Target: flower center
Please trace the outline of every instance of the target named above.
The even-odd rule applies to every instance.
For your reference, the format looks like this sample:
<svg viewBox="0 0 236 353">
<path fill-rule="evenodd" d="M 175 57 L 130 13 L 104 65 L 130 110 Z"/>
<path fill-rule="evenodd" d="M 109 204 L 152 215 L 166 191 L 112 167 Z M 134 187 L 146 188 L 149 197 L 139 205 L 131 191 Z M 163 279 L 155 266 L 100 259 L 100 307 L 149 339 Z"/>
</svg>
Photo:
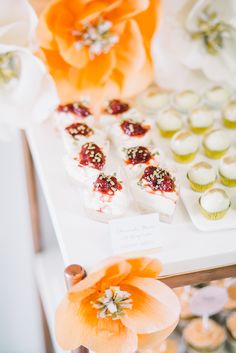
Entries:
<svg viewBox="0 0 236 353">
<path fill-rule="evenodd" d="M 132 309 L 132 301 L 130 293 L 129 292 L 120 290 L 120 287 L 116 286 L 115 287 L 111 286 L 110 288 L 105 290 L 104 294 L 100 295 L 96 302 L 91 302 L 92 306 L 96 309 L 98 310 L 97 313 L 97 317 L 99 318 L 103 318 L 110 317 L 114 320 L 118 320 L 121 317 L 125 315 L 125 309 Z"/>
<path fill-rule="evenodd" d="M 202 40 L 207 51 L 211 55 L 215 55 L 219 54 L 220 50 L 224 48 L 225 44 L 225 40 L 231 38 L 232 34 L 233 27 L 229 24 L 225 23 L 217 12 L 212 10 L 208 7 L 206 7 L 199 16 L 197 24 L 199 29 L 198 31 L 192 33 L 192 38 L 195 40 Z"/>
<path fill-rule="evenodd" d="M 0 54 L 0 84 L 5 84 L 12 80 L 12 79 L 17 77 L 18 75 L 19 68 L 19 64 L 13 52 L 9 52 L 9 53 Z"/>
<path fill-rule="evenodd" d="M 83 47 L 88 47 L 91 60 L 96 56 L 106 53 L 110 50 L 113 45 L 117 43 L 119 39 L 118 35 L 111 31 L 112 25 L 111 21 L 100 18 L 98 22 L 95 24 L 88 23 L 83 25 L 83 29 L 81 31 L 75 30 L 71 33 L 74 35 L 76 40 L 75 45 L 77 49 L 81 49 Z"/>
</svg>

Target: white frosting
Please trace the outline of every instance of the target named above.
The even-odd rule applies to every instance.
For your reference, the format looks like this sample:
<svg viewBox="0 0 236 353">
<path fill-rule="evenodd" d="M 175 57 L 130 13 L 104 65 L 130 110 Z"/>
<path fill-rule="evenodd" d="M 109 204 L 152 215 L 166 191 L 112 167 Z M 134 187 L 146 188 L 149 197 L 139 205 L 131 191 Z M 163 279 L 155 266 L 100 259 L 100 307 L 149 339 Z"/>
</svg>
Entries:
<svg viewBox="0 0 236 353">
<path fill-rule="evenodd" d="M 227 194 L 224 190 L 215 188 L 217 189 L 212 189 L 206 192 L 201 196 L 200 201 L 202 208 L 211 213 L 216 212 L 220 212 L 225 210 L 228 209 L 228 208 L 230 204 L 230 200 Z"/>
<path fill-rule="evenodd" d="M 64 130 L 65 127 L 73 123 L 78 122 L 84 123 L 91 126 L 93 123 L 94 125 L 95 120 L 93 115 L 89 115 L 88 117 L 80 118 L 80 117 L 68 112 L 61 112 L 55 111 L 52 118 L 53 118 L 55 125 L 59 130 Z"/>
<path fill-rule="evenodd" d="M 171 148 L 176 154 L 183 155 L 189 154 L 197 151 L 199 144 L 199 142 L 197 136 L 188 131 L 182 130 L 174 135 L 171 140 Z"/>
<path fill-rule="evenodd" d="M 169 94 L 166 92 L 158 90 L 156 87 L 151 87 L 144 92 L 143 92 L 141 96 L 140 95 L 140 100 L 143 106 L 148 109 L 152 110 L 156 109 L 160 109 L 166 106 L 169 102 Z"/>
<path fill-rule="evenodd" d="M 218 105 L 221 104 L 225 103 L 229 97 L 229 93 L 228 92 L 225 88 L 218 86 L 211 88 L 206 94 L 206 97 L 209 103 Z"/>
<path fill-rule="evenodd" d="M 183 124 L 182 121 L 181 114 L 176 111 L 173 109 L 169 109 L 161 113 L 158 119 L 158 126 L 159 126 L 161 130 L 168 131 L 172 131 L 179 130 L 181 129 Z"/>
<path fill-rule="evenodd" d="M 209 163 L 203 162 L 199 162 L 191 167 L 188 172 L 188 176 L 191 181 L 195 183 L 200 185 L 204 185 L 208 184 L 212 182 L 216 179 L 216 173 L 214 169 Z"/>
<path fill-rule="evenodd" d="M 203 108 L 197 108 L 192 111 L 189 118 L 190 124 L 194 127 L 199 128 L 204 127 L 208 127 L 212 125 L 214 121 L 214 119 L 213 112 L 209 109 L 205 107 L 201 107 Z"/>
<path fill-rule="evenodd" d="M 220 162 L 220 166 L 219 170 L 221 174 L 227 178 L 232 180 L 236 180 L 236 154 L 232 155 L 230 155 L 223 158 Z"/>
<path fill-rule="evenodd" d="M 190 90 L 187 90 L 176 94 L 175 98 L 175 102 L 176 106 L 182 110 L 187 110 L 191 109 L 195 106 L 196 106 L 199 101 L 199 97 L 195 92 Z"/>
<path fill-rule="evenodd" d="M 226 107 L 223 114 L 226 119 L 232 122 L 236 122 L 236 101 L 231 101 Z"/>
<path fill-rule="evenodd" d="M 221 129 L 217 129 L 210 132 L 206 135 L 204 139 L 204 143 L 207 148 L 212 151 L 222 151 L 227 149 L 230 145 L 230 141 L 229 136 L 226 131 L 225 131 Z"/>
</svg>

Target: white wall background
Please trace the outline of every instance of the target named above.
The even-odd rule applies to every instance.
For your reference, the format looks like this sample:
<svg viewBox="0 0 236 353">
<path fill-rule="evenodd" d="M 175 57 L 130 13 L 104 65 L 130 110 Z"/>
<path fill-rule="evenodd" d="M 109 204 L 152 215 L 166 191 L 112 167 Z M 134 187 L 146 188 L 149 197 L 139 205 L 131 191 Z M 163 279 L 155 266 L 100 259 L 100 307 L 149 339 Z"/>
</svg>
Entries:
<svg viewBox="0 0 236 353">
<path fill-rule="evenodd" d="M 33 272 L 33 250 L 29 217 L 23 162 L 21 147 L 20 135 L 18 134 L 11 143 L 0 143 L 0 353 L 45 353 L 43 339 L 39 308 L 39 304 Z"/>
</svg>

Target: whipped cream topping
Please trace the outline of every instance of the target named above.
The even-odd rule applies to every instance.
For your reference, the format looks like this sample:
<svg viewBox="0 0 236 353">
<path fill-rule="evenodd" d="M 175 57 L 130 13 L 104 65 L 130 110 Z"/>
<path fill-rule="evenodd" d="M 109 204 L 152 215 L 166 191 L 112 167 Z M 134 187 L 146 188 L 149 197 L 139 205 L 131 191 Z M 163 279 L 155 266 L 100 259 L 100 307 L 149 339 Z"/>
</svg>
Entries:
<svg viewBox="0 0 236 353">
<path fill-rule="evenodd" d="M 190 124 L 194 127 L 200 128 L 203 127 L 208 127 L 212 125 L 214 120 L 213 112 L 208 108 L 206 107 L 200 107 L 202 108 L 197 108 L 192 111 L 189 118 Z"/>
<path fill-rule="evenodd" d="M 225 131 L 222 129 L 215 129 L 217 130 L 213 130 L 207 134 L 206 135 L 204 138 L 204 144 L 209 150 L 214 151 L 223 151 L 229 148 L 230 146 L 230 140 L 229 136 L 226 131 Z"/>
<path fill-rule="evenodd" d="M 161 130 L 167 131 L 171 131 L 180 130 L 182 127 L 182 118 L 180 113 L 173 109 L 169 109 L 160 113 L 160 115 L 158 119 L 158 124 Z"/>
<path fill-rule="evenodd" d="M 190 90 L 187 90 L 176 94 L 175 99 L 175 103 L 177 107 L 184 110 L 188 110 L 194 108 L 192 107 L 196 106 L 199 101 L 199 97 L 195 92 Z"/>
<path fill-rule="evenodd" d="M 231 179 L 236 180 L 236 154 L 235 154 L 224 157 L 220 162 L 220 166 L 219 170 L 222 175 L 229 179 Z"/>
<path fill-rule="evenodd" d="M 220 212 L 228 209 L 230 205 L 230 200 L 227 194 L 223 189 L 218 188 L 214 188 L 206 192 L 201 196 L 200 201 L 201 207 L 208 212 L 212 213 L 215 212 Z"/>
<path fill-rule="evenodd" d="M 232 101 L 228 103 L 224 110 L 223 114 L 224 118 L 232 122 L 236 122 L 236 100 L 234 101 Z"/>
<path fill-rule="evenodd" d="M 159 90 L 158 87 L 151 87 L 141 94 L 140 99 L 141 102 L 146 108 L 151 109 L 158 109 L 162 108 L 168 104 L 169 100 L 169 95 L 167 92 Z"/>
<path fill-rule="evenodd" d="M 198 137 L 189 131 L 182 130 L 174 135 L 172 138 L 171 143 L 171 149 L 176 153 L 180 155 L 184 155 L 195 152 L 198 148 L 199 144 Z"/>
<path fill-rule="evenodd" d="M 212 182 L 216 179 L 216 173 L 214 169 L 209 163 L 203 161 L 196 164 L 195 164 L 189 169 L 188 174 L 189 179 L 193 182 L 197 184 L 204 185 L 208 184 Z"/>
<path fill-rule="evenodd" d="M 222 104 L 226 102 L 229 97 L 229 93 L 228 92 L 224 87 L 218 86 L 214 86 L 216 87 L 212 87 L 206 94 L 206 97 L 209 103 L 219 105 L 217 104 Z"/>
</svg>

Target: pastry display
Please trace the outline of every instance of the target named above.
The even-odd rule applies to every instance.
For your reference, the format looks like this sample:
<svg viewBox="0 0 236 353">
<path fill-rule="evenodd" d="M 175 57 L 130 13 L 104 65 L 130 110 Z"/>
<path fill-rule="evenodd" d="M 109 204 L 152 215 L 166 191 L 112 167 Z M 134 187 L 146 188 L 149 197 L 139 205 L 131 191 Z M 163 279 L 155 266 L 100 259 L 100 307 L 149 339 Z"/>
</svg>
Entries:
<svg viewBox="0 0 236 353">
<path fill-rule="evenodd" d="M 159 166 L 147 166 L 144 170 L 138 181 L 134 180 L 132 183 L 132 189 L 135 198 L 141 209 L 157 212 L 163 215 L 171 216 L 174 212 L 179 195 L 178 188 L 176 182 L 176 178 L 170 172 L 163 168 Z"/>
<path fill-rule="evenodd" d="M 107 175 L 101 172 L 93 183 L 91 188 L 85 190 L 85 206 L 87 210 L 98 212 L 109 217 L 118 217 L 122 215 L 127 211 L 128 205 L 128 201 L 127 194 L 124 189 L 123 182 L 117 179 L 115 174 L 111 175 Z"/>
<path fill-rule="evenodd" d="M 189 118 L 189 124 L 191 129 L 194 133 L 201 134 L 203 133 L 211 127 L 213 126 L 214 120 L 214 116 L 212 110 L 206 107 L 198 107 L 200 108 L 196 108 L 190 113 Z"/>
<path fill-rule="evenodd" d="M 114 99 L 109 101 L 108 102 L 104 108 L 99 118 L 99 122 L 102 127 L 109 127 L 113 124 L 120 120 L 125 112 L 129 111 L 130 107 L 130 105 L 129 104 L 118 99 Z"/>
<path fill-rule="evenodd" d="M 216 129 L 211 131 L 204 136 L 203 142 L 203 146 L 205 154 L 208 158 L 217 159 L 221 158 L 228 150 L 230 146 L 230 140 L 229 136 L 225 130 L 221 129 Z"/>
<path fill-rule="evenodd" d="M 185 341 L 187 345 L 187 352 L 199 352 L 203 353 L 212 352 L 218 352 L 220 353 L 222 349 L 226 339 L 226 334 L 224 328 L 214 321 L 210 319 L 208 321 L 208 326 L 204 327 L 202 318 L 198 318 L 191 321 L 186 327 L 183 332 L 183 336 Z"/>
<path fill-rule="evenodd" d="M 154 85 L 150 87 L 139 96 L 139 101 L 146 112 L 155 112 L 160 109 L 162 109 L 168 105 L 170 100 L 170 96 L 168 92 L 162 90 L 156 86 L 154 86 Z"/>
<path fill-rule="evenodd" d="M 236 352 L 236 312 L 234 312 L 226 319 L 226 323 L 227 333 L 229 347 L 231 352 L 234 353 Z"/>
<path fill-rule="evenodd" d="M 219 171 L 220 178 L 222 183 L 226 186 L 232 187 L 236 187 L 236 154 L 232 154 L 232 155 L 225 156 L 220 162 Z"/>
<path fill-rule="evenodd" d="M 172 137 L 175 133 L 182 129 L 183 125 L 182 117 L 180 113 L 177 111 L 173 109 L 169 109 L 160 113 L 159 117 L 157 121 L 157 125 L 162 136 L 168 138 Z"/>
<path fill-rule="evenodd" d="M 224 126 L 225 126 L 232 129 L 236 128 L 236 100 L 232 101 L 231 101 L 228 103 L 223 111 L 222 116 Z"/>
<path fill-rule="evenodd" d="M 199 103 L 200 99 L 198 95 L 194 91 L 190 90 L 185 90 L 187 91 L 183 91 L 176 94 L 174 98 L 174 104 L 176 107 L 178 109 L 184 112 L 188 111 L 194 108 Z"/>
<path fill-rule="evenodd" d="M 56 127 L 60 130 L 72 124 L 77 122 L 81 122 L 89 125 L 94 123 L 94 117 L 91 112 L 90 108 L 83 102 L 74 102 L 72 103 L 65 104 L 63 105 L 59 105 L 55 111 L 53 117 Z"/>
<path fill-rule="evenodd" d="M 181 131 L 177 133 L 172 137 L 171 142 L 171 149 L 173 154 L 176 161 L 182 163 L 188 163 L 192 161 L 195 157 L 198 150 L 199 144 L 198 138 L 194 134 L 189 131 L 183 130 L 181 130 Z"/>
<path fill-rule="evenodd" d="M 215 169 L 208 163 L 204 161 L 202 161 L 197 163 L 190 167 L 189 171 L 188 169 L 187 177 L 189 181 L 191 188 L 195 191 L 199 192 L 203 192 L 212 187 L 215 182 L 216 182 L 217 176 Z"/>
<path fill-rule="evenodd" d="M 228 100 L 230 95 L 229 94 L 228 89 L 227 91 L 224 87 L 218 86 L 214 86 L 216 87 L 213 87 L 209 90 L 206 93 L 205 97 L 208 104 L 214 107 L 218 107 L 223 105 Z"/>
<path fill-rule="evenodd" d="M 212 220 L 218 220 L 224 217 L 231 205 L 231 203 L 229 197 L 226 192 L 222 189 L 218 188 L 212 188 L 204 193 L 199 199 L 199 203 L 201 212 L 207 219 Z"/>
</svg>

